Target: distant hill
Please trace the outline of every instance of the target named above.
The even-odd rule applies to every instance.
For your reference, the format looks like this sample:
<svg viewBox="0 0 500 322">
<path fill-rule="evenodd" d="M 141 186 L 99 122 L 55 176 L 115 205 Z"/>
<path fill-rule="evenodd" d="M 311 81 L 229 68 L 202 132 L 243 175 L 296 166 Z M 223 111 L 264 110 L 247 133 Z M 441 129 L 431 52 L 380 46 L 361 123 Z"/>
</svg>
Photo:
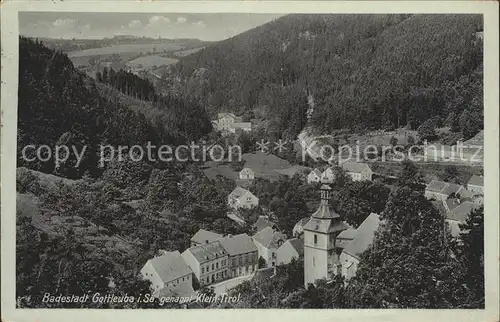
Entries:
<svg viewBox="0 0 500 322">
<path fill-rule="evenodd" d="M 50 49 L 37 41 L 21 37 L 19 44 L 18 126 L 18 166 L 24 166 L 47 173 L 51 173 L 70 178 L 78 178 L 87 172 L 92 175 L 99 175 L 102 170 L 98 166 L 97 161 L 100 145 L 124 146 L 145 145 L 149 140 L 153 145 L 168 144 L 178 144 L 196 140 L 211 131 L 211 123 L 204 109 L 197 105 L 173 96 L 164 97 L 161 102 L 146 102 L 130 97 L 107 85 L 100 83 L 78 71 L 64 53 Z M 79 167 L 74 167 L 76 159 L 71 158 L 59 168 L 55 168 L 54 160 L 27 162 L 21 158 L 21 150 L 28 145 L 48 145 L 53 151 L 56 145 L 76 146 L 80 152 L 87 145 L 86 153 Z M 132 79 L 120 89 L 136 95 L 142 89 L 143 84 L 136 79 Z M 125 81 L 134 76 L 124 75 L 119 81 Z"/>
<path fill-rule="evenodd" d="M 309 123 L 320 132 L 330 133 L 337 129 L 384 129 L 405 126 L 415 129 L 429 118 L 436 118 L 436 123 L 446 123 L 460 131 L 460 118 L 482 120 L 482 40 L 476 34 L 482 30 L 481 15 L 288 15 L 226 40 L 211 45 L 183 59 L 170 70 L 169 82 L 164 85 L 196 99 L 214 114 L 219 111 L 232 111 L 238 114 L 249 114 L 267 122 L 268 131 L 278 136 L 296 137 L 307 121 L 308 108 L 311 115 Z M 466 130 L 469 137 L 478 130 L 481 124 Z"/>
</svg>

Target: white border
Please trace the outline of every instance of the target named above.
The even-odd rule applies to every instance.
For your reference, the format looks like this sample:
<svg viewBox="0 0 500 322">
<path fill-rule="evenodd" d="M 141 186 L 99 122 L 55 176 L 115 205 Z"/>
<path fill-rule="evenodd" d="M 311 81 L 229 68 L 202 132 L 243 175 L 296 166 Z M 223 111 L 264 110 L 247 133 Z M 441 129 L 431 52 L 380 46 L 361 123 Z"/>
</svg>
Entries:
<svg viewBox="0 0 500 322">
<path fill-rule="evenodd" d="M 468 1 L 351 1 L 332 2 L 302 1 L 210 1 L 206 2 L 186 1 L 156 1 L 152 2 L 138 1 L 67 1 L 61 2 L 41 1 L 5 2 L 1 3 L 2 67 L 1 106 L 2 116 L 1 143 L 1 282 L 2 321 L 86 321 L 102 320 L 131 321 L 157 319 L 176 321 L 218 321 L 236 318 L 240 321 L 278 320 L 299 321 L 310 319 L 317 321 L 355 321 L 363 319 L 382 321 L 420 321 L 424 320 L 457 321 L 499 321 L 499 215 L 498 211 L 499 127 L 499 64 L 498 3 L 493 1 L 486 2 Z M 270 309 L 236 310 L 134 310 L 60 309 L 15 309 L 15 176 L 17 125 L 18 29 L 18 11 L 115 12 L 130 12 L 221 13 L 225 12 L 262 13 L 478 13 L 484 15 L 484 85 L 485 123 L 485 204 L 486 223 L 485 228 L 486 310 L 383 310 L 288 310 Z"/>
</svg>

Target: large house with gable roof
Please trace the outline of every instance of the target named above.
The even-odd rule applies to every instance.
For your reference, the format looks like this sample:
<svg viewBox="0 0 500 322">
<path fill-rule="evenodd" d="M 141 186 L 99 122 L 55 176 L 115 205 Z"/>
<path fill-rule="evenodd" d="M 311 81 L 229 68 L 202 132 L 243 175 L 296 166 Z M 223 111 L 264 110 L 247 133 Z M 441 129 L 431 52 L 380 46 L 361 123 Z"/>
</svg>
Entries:
<svg viewBox="0 0 500 322">
<path fill-rule="evenodd" d="M 256 196 L 251 193 L 250 191 L 238 186 L 229 194 L 228 199 L 228 205 L 232 208 L 236 210 L 242 208 L 250 209 L 258 206 L 259 200 Z"/>
<path fill-rule="evenodd" d="M 228 274 L 230 278 L 252 274 L 258 270 L 258 250 L 251 237 L 245 233 L 237 235 L 229 235 L 219 240 L 228 254 Z"/>
<path fill-rule="evenodd" d="M 200 245 L 212 242 L 219 239 L 223 237 L 223 235 L 213 232 L 202 229 L 199 229 L 197 233 L 190 239 L 190 247 L 194 247 Z"/>
<path fill-rule="evenodd" d="M 277 262 L 277 250 L 282 244 L 286 240 L 286 236 L 270 227 L 265 227 L 265 228 L 256 233 L 252 238 L 258 250 L 258 255 L 263 258 L 266 264 L 266 267 L 276 266 Z"/>
<path fill-rule="evenodd" d="M 433 199 L 440 200 L 444 201 L 452 194 L 460 195 L 461 198 L 467 198 L 473 195 L 462 186 L 454 183 L 452 183 L 436 180 L 432 180 L 425 188 L 425 197 L 429 199 Z"/>
<path fill-rule="evenodd" d="M 373 172 L 369 166 L 365 163 L 354 162 L 350 161 L 346 161 L 341 164 L 342 169 L 350 176 L 353 181 L 366 181 L 364 180 L 372 181 Z"/>
<path fill-rule="evenodd" d="M 200 245 L 186 249 L 182 254 L 183 259 L 191 269 L 198 280 L 201 286 L 212 284 L 223 280 L 229 277 L 228 269 L 229 263 L 229 256 L 222 244 L 220 240 L 218 240 Z"/>
<path fill-rule="evenodd" d="M 158 297 L 171 295 L 182 296 L 191 296 L 194 292 L 192 285 L 193 276 L 193 272 L 184 260 L 179 251 L 167 252 L 163 251 L 160 256 L 155 257 L 147 261 L 141 270 L 141 274 L 143 278 L 150 281 L 153 289 L 153 296 Z"/>
</svg>

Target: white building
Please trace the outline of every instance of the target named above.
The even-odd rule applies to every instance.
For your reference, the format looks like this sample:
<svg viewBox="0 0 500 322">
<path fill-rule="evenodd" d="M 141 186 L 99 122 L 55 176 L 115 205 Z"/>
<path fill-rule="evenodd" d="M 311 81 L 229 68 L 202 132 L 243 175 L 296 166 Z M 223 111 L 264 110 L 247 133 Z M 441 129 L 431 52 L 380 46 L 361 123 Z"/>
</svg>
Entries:
<svg viewBox="0 0 500 322">
<path fill-rule="evenodd" d="M 170 294 L 175 294 L 179 296 L 191 296 L 194 292 L 192 285 L 193 273 L 178 251 L 174 251 L 172 252 L 162 252 L 162 255 L 148 260 L 141 270 L 141 274 L 143 278 L 150 281 L 153 291 L 153 296 L 158 297 Z"/>
<path fill-rule="evenodd" d="M 213 120 L 212 122 L 216 129 L 223 132 L 235 133 L 238 131 L 249 132 L 252 130 L 252 126 L 251 122 L 243 122 L 241 117 L 237 117 L 232 113 L 219 113 L 217 120 Z"/>
<path fill-rule="evenodd" d="M 342 162 L 341 166 L 352 179 L 354 181 L 366 181 L 364 180 L 372 181 L 372 178 L 373 172 L 369 166 L 365 163 L 361 163 L 348 161 L 343 163 Z"/>
<path fill-rule="evenodd" d="M 376 232 L 380 224 L 380 217 L 372 212 L 354 232 L 354 237 L 351 241 L 347 243 L 340 256 L 340 260 L 342 267 L 342 274 L 347 280 L 355 276 L 360 260 L 360 256 L 372 243 Z"/>
<path fill-rule="evenodd" d="M 448 225 L 448 228 L 452 237 L 458 237 L 461 231 L 459 225 L 465 223 L 470 213 L 474 210 L 478 209 L 481 205 L 470 201 L 466 201 L 462 202 L 458 201 L 454 201 L 454 205 L 448 206 L 447 210 L 449 209 L 446 214 L 446 221 Z"/>
<path fill-rule="evenodd" d="M 314 283 L 319 279 L 325 279 L 329 280 L 335 275 L 340 274 L 341 268 L 339 258 L 340 250 L 336 244 L 336 237 L 343 231 L 350 227 L 343 222 L 338 214 L 330 210 L 329 206 L 330 192 L 331 188 L 325 184 L 321 188 L 321 202 L 316 212 L 312 214 L 311 219 L 303 226 L 304 236 L 304 285 L 307 287 L 309 283 Z"/>
<path fill-rule="evenodd" d="M 293 238 L 285 241 L 277 250 L 277 265 L 285 265 L 290 263 L 293 259 L 297 260 L 303 256 L 304 250 L 304 245 L 302 240 L 297 238 Z"/>
<path fill-rule="evenodd" d="M 258 206 L 259 199 L 249 191 L 245 189 L 240 187 L 236 187 L 228 196 L 228 205 L 232 208 L 236 210 L 242 208 L 250 209 Z"/>
<path fill-rule="evenodd" d="M 321 180 L 321 176 L 322 174 L 320 170 L 316 168 L 309 173 L 307 177 L 307 182 L 308 184 L 320 182 Z"/>
<path fill-rule="evenodd" d="M 252 238 L 258 250 L 258 255 L 264 259 L 266 263 L 266 267 L 276 266 L 277 262 L 277 250 L 286 239 L 285 235 L 276 231 L 270 227 L 266 227 L 255 234 Z"/>
<path fill-rule="evenodd" d="M 208 285 L 221 281 L 229 277 L 228 273 L 229 257 L 227 252 L 220 241 L 217 240 L 212 242 L 189 248 L 182 253 L 182 257 L 198 280 L 201 286 Z"/>
<path fill-rule="evenodd" d="M 253 180 L 255 176 L 254 172 L 249 168 L 243 168 L 239 173 L 239 178 L 242 180 Z"/>
</svg>

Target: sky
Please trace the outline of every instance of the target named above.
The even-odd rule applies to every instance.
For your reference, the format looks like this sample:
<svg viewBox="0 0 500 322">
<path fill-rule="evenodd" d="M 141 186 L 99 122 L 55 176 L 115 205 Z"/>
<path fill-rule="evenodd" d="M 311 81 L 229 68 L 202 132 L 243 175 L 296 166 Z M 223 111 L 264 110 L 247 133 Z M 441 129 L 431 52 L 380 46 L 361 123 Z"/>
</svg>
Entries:
<svg viewBox="0 0 500 322">
<path fill-rule="evenodd" d="M 276 14 L 216 13 L 184 13 L 95 13 L 45 12 L 19 12 L 19 30 L 21 35 L 35 37 L 66 38 L 110 38 L 116 35 L 125 35 L 170 38 L 196 38 L 209 41 L 217 41 L 229 38 L 247 30 L 268 22 L 280 16 Z"/>
</svg>

